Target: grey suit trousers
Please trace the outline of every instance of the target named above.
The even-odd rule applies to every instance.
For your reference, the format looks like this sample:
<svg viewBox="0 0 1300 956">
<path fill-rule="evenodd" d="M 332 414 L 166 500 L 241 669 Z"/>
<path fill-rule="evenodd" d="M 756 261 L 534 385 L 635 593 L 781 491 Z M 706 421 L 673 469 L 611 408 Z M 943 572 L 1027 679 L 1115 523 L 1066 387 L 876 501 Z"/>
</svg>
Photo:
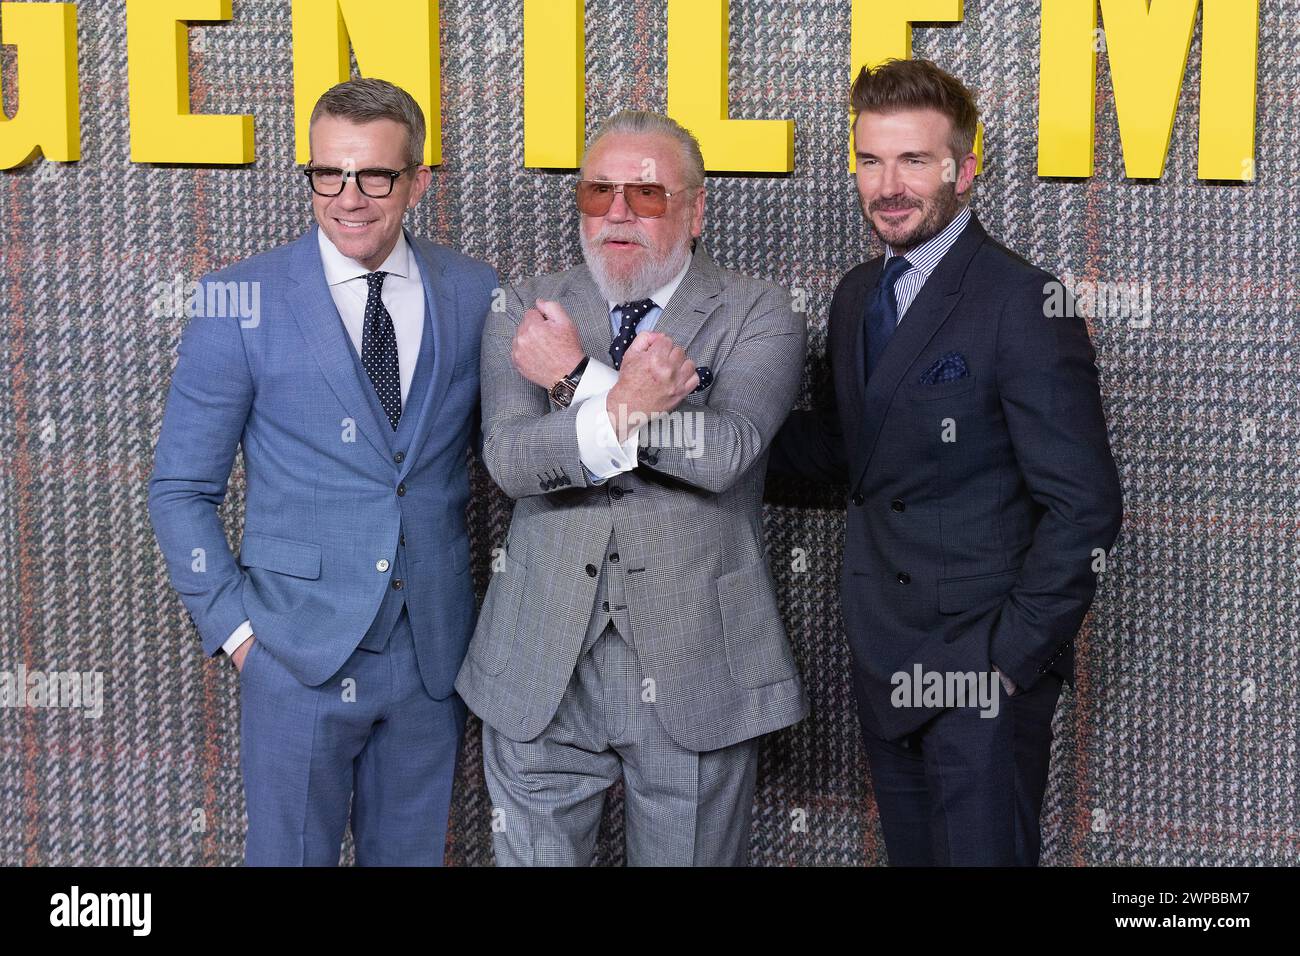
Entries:
<svg viewBox="0 0 1300 956">
<path fill-rule="evenodd" d="M 498 865 L 580 866 L 592 862 L 606 791 L 622 774 L 625 787 L 627 864 L 635 866 L 730 866 L 747 864 L 751 815 L 760 737 L 710 751 L 696 752 L 683 748 L 667 734 L 655 713 L 653 682 L 646 682 L 635 650 L 605 615 L 605 624 L 594 618 L 556 715 L 539 736 L 527 742 L 514 741 L 483 724 L 484 769 L 493 805 L 494 850 Z"/>
</svg>

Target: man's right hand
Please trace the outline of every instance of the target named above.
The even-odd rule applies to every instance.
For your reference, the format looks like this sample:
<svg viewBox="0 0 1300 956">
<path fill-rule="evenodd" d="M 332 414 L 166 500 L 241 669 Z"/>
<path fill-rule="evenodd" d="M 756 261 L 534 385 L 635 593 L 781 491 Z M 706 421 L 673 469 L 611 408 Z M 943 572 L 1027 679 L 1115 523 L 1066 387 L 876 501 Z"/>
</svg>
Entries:
<svg viewBox="0 0 1300 956">
<path fill-rule="evenodd" d="M 632 433 L 652 415 L 673 410 L 699 383 L 695 365 L 667 335 L 652 331 L 638 334 L 625 352 L 620 368 L 618 381 L 607 395 L 606 406 L 611 424 L 620 443 L 625 442 Z M 630 420 L 636 412 L 645 417 L 642 421 Z"/>
<path fill-rule="evenodd" d="M 231 656 L 237 671 L 242 672 L 243 662 L 250 650 L 255 638 L 251 636 L 235 649 Z"/>
</svg>

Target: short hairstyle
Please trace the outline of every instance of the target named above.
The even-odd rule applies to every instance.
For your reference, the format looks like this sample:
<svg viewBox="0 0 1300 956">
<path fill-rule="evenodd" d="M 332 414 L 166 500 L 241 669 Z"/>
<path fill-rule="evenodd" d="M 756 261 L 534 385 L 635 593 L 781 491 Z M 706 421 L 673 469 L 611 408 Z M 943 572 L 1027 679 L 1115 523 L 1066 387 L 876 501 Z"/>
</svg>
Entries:
<svg viewBox="0 0 1300 956">
<path fill-rule="evenodd" d="M 585 174 L 587 157 L 602 138 L 614 134 L 645 135 L 661 135 L 673 140 L 679 146 L 686 183 L 685 188 L 703 187 L 705 176 L 704 161 L 698 141 L 690 131 L 668 116 L 652 112 L 625 110 L 611 116 L 603 122 L 587 145 L 582 160 L 581 167 Z"/>
<path fill-rule="evenodd" d="M 310 119 L 312 125 L 323 115 L 345 118 L 360 124 L 382 119 L 390 119 L 405 127 L 408 135 L 406 157 L 409 164 L 422 163 L 426 131 L 424 114 L 416 100 L 402 88 L 383 80 L 372 78 L 361 78 L 346 81 L 333 86 L 318 99 Z"/>
<path fill-rule="evenodd" d="M 854 123 L 862 112 L 889 114 L 904 110 L 933 109 L 947 116 L 953 126 L 948 146 L 958 159 L 973 151 L 977 130 L 978 112 L 973 95 L 965 85 L 931 61 L 924 59 L 891 59 L 873 68 L 863 67 L 852 85 L 851 100 Z"/>
</svg>

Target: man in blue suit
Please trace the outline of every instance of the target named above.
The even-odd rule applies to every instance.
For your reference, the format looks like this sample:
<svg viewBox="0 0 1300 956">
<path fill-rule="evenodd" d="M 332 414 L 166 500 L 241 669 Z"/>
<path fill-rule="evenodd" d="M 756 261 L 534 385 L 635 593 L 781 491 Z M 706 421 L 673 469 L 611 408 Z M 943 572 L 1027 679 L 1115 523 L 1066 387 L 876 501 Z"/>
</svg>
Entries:
<svg viewBox="0 0 1300 956">
<path fill-rule="evenodd" d="M 848 486 L 841 603 L 852 656 L 857 707 L 891 865 L 1035 865 L 1040 851 L 1039 815 L 1048 775 L 1052 717 L 1063 682 L 1073 675 L 1073 642 L 1096 591 L 1097 575 L 1119 531 L 1122 505 L 1087 327 L 1058 281 L 990 238 L 968 207 L 975 171 L 976 106 L 967 88 L 927 60 L 907 60 L 862 70 L 852 90 L 858 193 L 864 213 L 885 245 L 885 254 L 852 268 L 834 292 L 827 340 L 834 397 L 788 418 L 772 448 L 771 471 Z"/>
<path fill-rule="evenodd" d="M 479 344 L 496 279 L 491 267 L 404 232 L 401 219 L 427 191 L 433 173 L 422 161 L 425 127 L 421 109 L 407 93 L 385 82 L 365 78 L 337 85 L 320 99 L 312 115 L 309 179 L 316 226 L 300 239 L 226 268 L 200 282 L 179 350 L 148 492 L 151 518 L 172 580 L 196 626 L 207 654 L 227 653 L 240 674 L 241 758 L 248 814 L 247 863 L 267 865 L 336 865 L 350 812 L 358 863 L 365 865 L 437 865 L 442 862 L 451 789 L 467 709 L 452 687 L 475 623 L 464 512 L 468 497 L 467 451 L 478 435 Z M 236 451 L 242 445 L 247 479 L 246 515 L 238 559 L 230 553 L 218 515 Z"/>
</svg>

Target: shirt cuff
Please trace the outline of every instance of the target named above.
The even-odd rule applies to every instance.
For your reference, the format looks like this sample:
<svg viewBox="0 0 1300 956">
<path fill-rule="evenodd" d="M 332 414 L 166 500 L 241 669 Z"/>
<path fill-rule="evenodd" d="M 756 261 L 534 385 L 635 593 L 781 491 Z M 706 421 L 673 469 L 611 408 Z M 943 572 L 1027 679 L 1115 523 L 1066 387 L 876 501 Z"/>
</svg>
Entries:
<svg viewBox="0 0 1300 956">
<path fill-rule="evenodd" d="M 995 666 L 993 669 L 997 672 L 1003 687 L 1008 696 L 1014 695 L 1017 690 L 1015 683 Z"/>
<path fill-rule="evenodd" d="M 253 633 L 250 620 L 245 620 L 231 635 L 222 645 L 223 652 L 229 656 L 233 656 L 233 652 L 254 634 Z"/>
<path fill-rule="evenodd" d="M 606 410 L 607 390 L 589 398 L 579 406 L 575 418 L 579 456 L 593 483 L 597 483 L 621 473 L 633 470 L 637 464 L 637 448 L 640 433 L 632 433 L 624 444 L 618 442 Z"/>
<path fill-rule="evenodd" d="M 594 359 L 589 358 L 570 404 L 576 406 L 597 395 L 607 393 L 617 383 L 619 376 L 618 371 Z"/>
</svg>

